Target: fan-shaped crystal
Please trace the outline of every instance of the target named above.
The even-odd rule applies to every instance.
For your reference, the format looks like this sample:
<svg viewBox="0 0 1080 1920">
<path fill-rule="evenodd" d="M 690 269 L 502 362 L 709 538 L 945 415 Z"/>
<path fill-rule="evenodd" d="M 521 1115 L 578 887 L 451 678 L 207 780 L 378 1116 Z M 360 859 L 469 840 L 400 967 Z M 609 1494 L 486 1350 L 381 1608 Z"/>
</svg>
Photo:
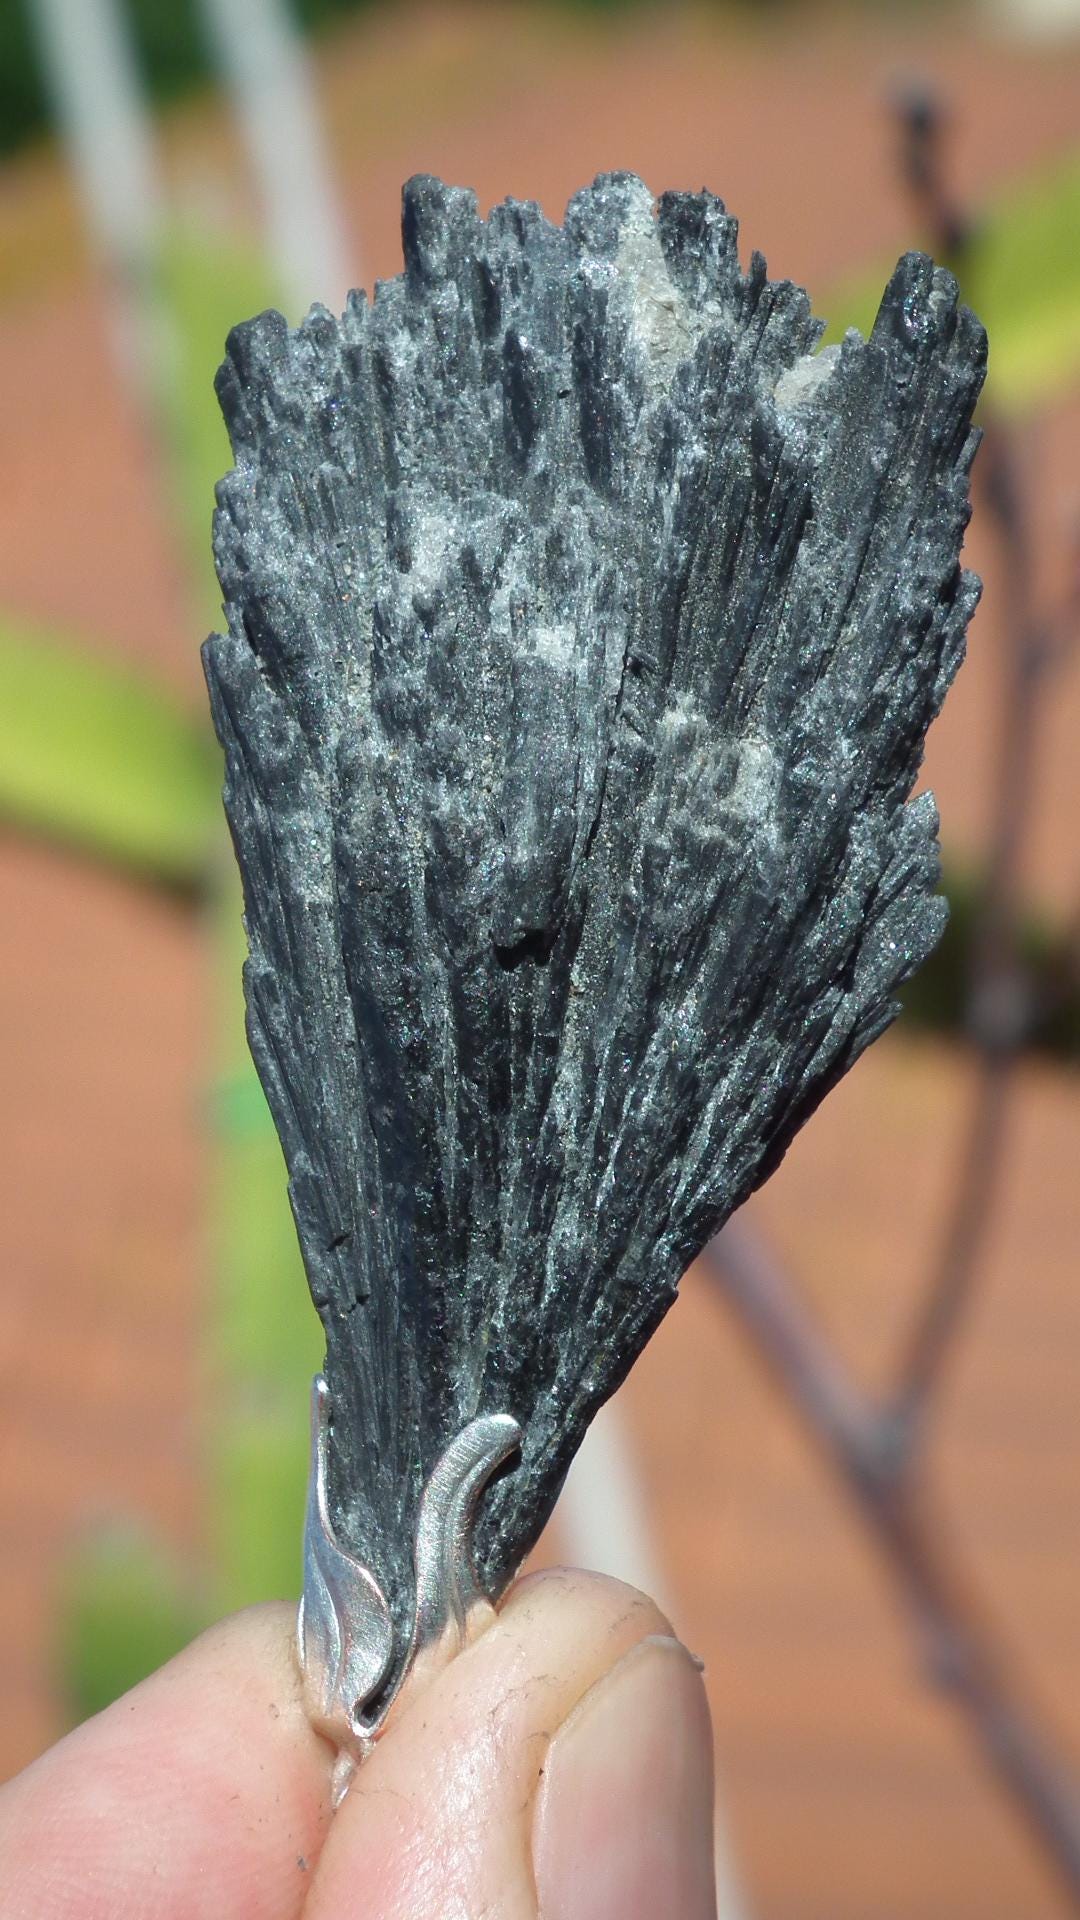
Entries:
<svg viewBox="0 0 1080 1920">
<path fill-rule="evenodd" d="M 870 338 L 816 351 L 820 328 L 801 289 L 738 266 L 735 223 L 708 193 L 651 197 L 635 177 L 612 174 L 576 196 L 560 229 L 531 205 L 503 204 L 482 221 L 472 194 L 419 178 L 404 191 L 405 272 L 335 319 L 319 308 L 293 333 L 271 312 L 234 331 L 218 384 L 237 463 L 220 487 L 215 544 L 229 631 L 207 643 L 206 663 L 246 901 L 250 1043 L 285 1147 L 298 1234 L 327 1341 L 333 1523 L 389 1596 L 399 1650 L 410 1638 L 413 1533 L 423 1482 L 451 1436 L 483 1412 L 512 1413 L 525 1431 L 521 1458 L 484 1495 L 476 1536 L 479 1577 L 494 1594 L 538 1535 L 586 1426 L 671 1304 L 687 1261 L 776 1164 L 813 1107 L 895 1014 L 894 990 L 937 939 L 942 923 L 932 798 L 909 801 L 925 731 L 957 667 L 978 584 L 958 567 L 985 339 L 947 274 L 917 254 L 900 261 Z"/>
</svg>

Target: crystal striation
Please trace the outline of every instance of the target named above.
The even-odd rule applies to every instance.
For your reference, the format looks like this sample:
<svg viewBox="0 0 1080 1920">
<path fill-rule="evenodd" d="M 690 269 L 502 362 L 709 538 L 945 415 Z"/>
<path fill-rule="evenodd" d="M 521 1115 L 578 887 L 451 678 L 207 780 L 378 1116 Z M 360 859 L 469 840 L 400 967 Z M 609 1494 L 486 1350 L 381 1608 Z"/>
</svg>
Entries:
<svg viewBox="0 0 1080 1920">
<path fill-rule="evenodd" d="M 404 273 L 334 317 L 318 306 L 295 332 L 270 312 L 233 331 L 217 384 L 237 463 L 219 488 L 215 548 L 229 631 L 207 642 L 206 665 L 246 903 L 249 1041 L 285 1148 L 296 1227 L 327 1343 L 333 1524 L 388 1595 L 400 1650 L 413 1608 L 411 1546 L 422 1484 L 448 1440 L 479 1413 L 512 1413 L 525 1430 L 522 1451 L 483 1496 L 474 1544 L 480 1581 L 494 1596 L 537 1537 L 591 1416 L 627 1373 L 702 1244 L 777 1164 L 800 1124 L 897 1011 L 893 991 L 933 946 L 943 925 L 932 796 L 909 800 L 927 729 L 958 666 L 978 583 L 958 566 L 986 343 L 948 274 L 917 253 L 897 265 L 870 338 L 823 349 L 805 292 L 738 263 L 736 223 L 709 193 L 651 196 L 634 176 L 613 173 L 576 196 L 560 229 L 531 204 L 504 203 L 481 220 L 473 194 L 419 177 L 404 192 Z"/>
</svg>

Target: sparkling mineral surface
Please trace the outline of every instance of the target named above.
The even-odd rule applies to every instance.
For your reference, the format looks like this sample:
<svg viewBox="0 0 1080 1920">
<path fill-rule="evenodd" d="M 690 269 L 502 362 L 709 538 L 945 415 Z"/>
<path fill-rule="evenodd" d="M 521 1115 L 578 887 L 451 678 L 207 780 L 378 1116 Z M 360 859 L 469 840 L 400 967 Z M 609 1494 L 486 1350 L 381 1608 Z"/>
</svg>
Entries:
<svg viewBox="0 0 1080 1920">
<path fill-rule="evenodd" d="M 233 331 L 218 385 L 237 464 L 220 486 L 215 543 L 228 629 L 207 643 L 206 665 L 246 903 L 250 1042 L 285 1149 L 298 1235 L 327 1342 L 334 1525 L 383 1586 L 404 1648 L 412 1606 L 412 1538 L 422 1481 L 449 1438 L 478 1413 L 510 1412 L 524 1427 L 523 1450 L 485 1494 L 475 1534 L 479 1577 L 495 1595 L 538 1535 L 585 1429 L 671 1304 L 686 1263 L 775 1165 L 814 1106 L 896 1014 L 894 990 L 932 947 L 943 925 L 932 797 L 909 800 L 927 729 L 959 664 L 978 583 L 958 565 L 986 344 L 948 274 L 917 253 L 897 265 L 870 338 L 823 349 L 805 292 L 738 263 L 735 222 L 709 193 L 651 195 L 636 177 L 614 173 L 578 194 L 558 228 L 533 205 L 508 202 L 481 219 L 473 194 L 420 177 L 404 189 L 404 273 L 334 317 L 317 307 L 295 332 L 270 312 Z"/>
</svg>

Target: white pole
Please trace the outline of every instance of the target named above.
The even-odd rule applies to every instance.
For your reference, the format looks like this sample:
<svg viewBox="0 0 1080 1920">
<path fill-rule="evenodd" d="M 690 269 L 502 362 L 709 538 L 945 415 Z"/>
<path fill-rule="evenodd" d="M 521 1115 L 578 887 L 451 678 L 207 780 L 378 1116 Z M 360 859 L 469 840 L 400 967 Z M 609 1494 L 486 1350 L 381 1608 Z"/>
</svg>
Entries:
<svg viewBox="0 0 1080 1920">
<path fill-rule="evenodd" d="M 348 288 L 356 283 L 331 164 L 325 143 L 311 62 L 284 0 L 200 0 L 217 62 L 228 83 L 262 201 L 266 235 L 277 282 L 295 323 L 316 299 L 340 312 Z"/>
<path fill-rule="evenodd" d="M 555 1513 L 569 1563 L 614 1576 L 650 1595 L 665 1613 L 671 1614 L 672 1604 L 653 1539 L 624 1411 L 617 1398 L 607 1403 L 595 1418 L 571 1466 Z M 720 1791 L 715 1812 L 715 1856 L 718 1920 L 748 1920 L 748 1909 L 736 1875 Z"/>
<path fill-rule="evenodd" d="M 615 1577 L 645 1592 L 667 1612 L 666 1581 L 660 1569 L 623 1411 L 617 1400 L 611 1400 L 597 1414 L 571 1466 L 557 1508 L 557 1518 L 569 1562 Z"/>
<path fill-rule="evenodd" d="M 138 269 L 155 243 L 161 226 L 162 194 L 155 158 L 153 131 L 145 109 L 128 29 L 116 0 L 32 0 L 47 76 L 61 132 L 74 164 L 85 203 L 97 239 L 110 259 Z"/>
<path fill-rule="evenodd" d="M 127 22 L 118 0 L 32 0 L 32 12 L 59 131 L 70 159 L 90 231 L 112 283 L 118 349 L 129 374 L 133 357 L 146 397 L 151 403 L 174 360 L 173 334 L 161 301 L 157 278 L 157 261 L 163 223 L 164 195 L 157 162 L 153 127 L 144 99 Z"/>
</svg>

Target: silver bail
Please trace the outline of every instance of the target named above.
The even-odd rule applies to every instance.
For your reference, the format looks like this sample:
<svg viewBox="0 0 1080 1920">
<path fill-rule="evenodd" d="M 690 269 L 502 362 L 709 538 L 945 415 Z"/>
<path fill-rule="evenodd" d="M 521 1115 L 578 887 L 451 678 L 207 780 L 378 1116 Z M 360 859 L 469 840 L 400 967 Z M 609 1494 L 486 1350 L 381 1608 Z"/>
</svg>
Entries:
<svg viewBox="0 0 1080 1920">
<path fill-rule="evenodd" d="M 419 1667 L 430 1677 L 494 1618 L 494 1607 L 476 1581 L 471 1552 L 472 1525 L 479 1496 L 493 1473 L 521 1444 L 520 1424 L 508 1414 L 483 1415 L 470 1423 L 449 1443 L 433 1469 L 421 1495 L 414 1546 L 416 1608 L 408 1655 L 392 1688 L 382 1691 L 394 1652 L 393 1624 L 387 1600 L 370 1571 L 338 1542 L 328 1512 L 327 1461 L 330 1414 L 329 1390 L 323 1375 L 313 1381 L 311 1409 L 311 1454 L 304 1535 L 303 1590 L 298 1619 L 298 1649 L 305 1709 L 314 1728 L 339 1748 L 339 1765 L 335 1772 L 335 1804 L 343 1797 L 353 1770 L 373 1744 L 406 1677 Z"/>
</svg>

